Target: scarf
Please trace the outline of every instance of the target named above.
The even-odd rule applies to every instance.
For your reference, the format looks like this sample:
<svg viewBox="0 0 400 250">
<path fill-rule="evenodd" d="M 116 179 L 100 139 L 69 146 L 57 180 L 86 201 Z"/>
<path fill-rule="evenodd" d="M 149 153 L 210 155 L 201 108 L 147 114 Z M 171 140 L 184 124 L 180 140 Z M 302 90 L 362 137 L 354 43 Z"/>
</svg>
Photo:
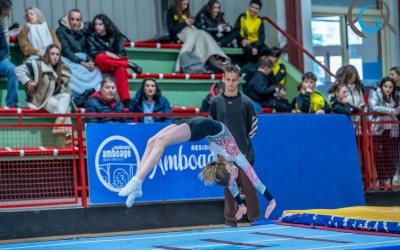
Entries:
<svg viewBox="0 0 400 250">
<path fill-rule="evenodd" d="M 40 24 L 31 24 L 27 23 L 26 25 L 29 29 L 28 36 L 29 43 L 36 49 L 45 51 L 48 45 L 49 45 L 53 43 L 53 39 L 51 35 L 50 31 L 46 22 L 44 22 Z"/>
</svg>

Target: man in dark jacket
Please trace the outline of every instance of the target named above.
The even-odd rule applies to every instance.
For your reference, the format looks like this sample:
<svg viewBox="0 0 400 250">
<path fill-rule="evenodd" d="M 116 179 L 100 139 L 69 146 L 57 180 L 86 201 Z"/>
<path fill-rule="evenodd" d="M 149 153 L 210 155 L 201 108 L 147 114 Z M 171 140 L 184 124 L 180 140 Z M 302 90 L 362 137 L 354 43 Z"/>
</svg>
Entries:
<svg viewBox="0 0 400 250">
<path fill-rule="evenodd" d="M 86 90 L 92 88 L 96 90 L 99 89 L 102 78 L 100 71 L 96 68 L 92 57 L 90 56 L 86 47 L 86 40 L 85 29 L 82 19 L 82 13 L 77 9 L 73 9 L 69 11 L 68 15 L 59 20 L 59 26 L 56 31 L 56 34 L 62 46 L 62 61 L 69 66 L 72 72 L 72 78 L 69 87 L 73 95 L 76 96 L 81 95 Z"/>
<path fill-rule="evenodd" d="M 85 106 L 86 110 L 86 113 L 120 113 L 124 112 L 124 106 L 120 101 L 115 98 L 116 94 L 116 85 L 114 81 L 110 78 L 105 78 L 101 83 L 100 91 L 98 91 L 91 95 L 88 99 Z M 103 117 L 95 118 L 97 117 L 86 118 L 88 123 L 119 123 L 128 122 L 128 118 L 118 117 Z"/>
</svg>

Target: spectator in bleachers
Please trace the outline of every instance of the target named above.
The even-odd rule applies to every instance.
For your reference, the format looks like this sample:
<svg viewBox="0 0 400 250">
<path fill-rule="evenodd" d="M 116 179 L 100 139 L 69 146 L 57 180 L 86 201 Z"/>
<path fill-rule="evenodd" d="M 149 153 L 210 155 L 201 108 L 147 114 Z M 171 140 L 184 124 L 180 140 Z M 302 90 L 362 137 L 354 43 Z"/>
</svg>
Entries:
<svg viewBox="0 0 400 250">
<path fill-rule="evenodd" d="M 254 72 L 247 72 L 244 78 L 247 82 L 244 88 L 244 92 L 253 102 L 256 112 L 262 112 L 262 108 L 267 106 L 268 102 L 272 99 L 277 91 L 275 84 L 275 79 L 272 73 L 273 64 L 269 58 L 265 56 L 259 58 L 258 65 L 258 69 Z"/>
<path fill-rule="evenodd" d="M 209 0 L 207 4 L 203 6 L 203 7 L 196 16 L 195 21 L 195 26 L 200 29 L 207 31 L 217 42 L 220 47 L 233 46 L 232 41 L 236 38 L 236 34 L 233 30 L 232 26 L 227 22 L 223 18 L 224 14 L 221 10 L 221 3 L 217 0 Z"/>
<path fill-rule="evenodd" d="M 70 107 L 71 95 L 69 91 L 68 85 L 71 75 L 71 71 L 66 65 L 61 62 L 61 49 L 55 44 L 51 44 L 45 49 L 45 58 L 27 62 L 15 68 L 15 72 L 18 77 L 19 81 L 27 87 L 27 102 L 29 107 L 36 110 L 44 109 L 50 113 L 61 114 L 65 114 L 70 113 Z M 65 137 L 67 145 L 71 143 L 71 132 L 69 128 L 58 126 L 53 129 L 54 134 Z M 58 117 L 55 122 L 57 124 L 71 124 L 71 118 Z"/>
<path fill-rule="evenodd" d="M 85 90 L 93 88 L 97 91 L 100 87 L 100 83 L 102 80 L 102 76 L 99 70 L 95 65 L 92 58 L 88 53 L 86 45 L 86 36 L 85 31 L 87 27 L 84 27 L 81 10 L 73 9 L 69 11 L 68 15 L 59 20 L 59 26 L 56 32 L 57 35 L 62 47 L 62 61 L 72 70 L 72 76 L 68 85 L 71 91 L 73 96 L 78 96 L 84 93 Z"/>
<path fill-rule="evenodd" d="M 95 59 L 95 63 L 99 68 L 102 73 L 109 73 L 115 77 L 119 97 L 125 107 L 129 106 L 131 100 L 129 88 L 127 68 L 131 68 L 135 72 L 141 73 L 141 69 L 136 65 L 128 62 L 128 59 L 125 48 L 123 44 L 121 32 L 109 18 L 109 17 L 104 14 L 97 14 L 90 25 L 89 31 L 90 33 L 87 39 L 89 52 L 90 56 Z"/>
<path fill-rule="evenodd" d="M 175 0 L 175 2 L 169 9 L 167 13 L 167 24 L 171 39 L 176 42 L 183 42 L 183 46 L 180 50 L 175 69 L 176 72 L 181 72 L 180 57 L 184 52 L 191 52 L 200 60 L 203 65 L 209 64 L 213 68 L 219 71 L 223 71 L 226 66 L 230 64 L 230 59 L 223 51 L 211 35 L 205 31 L 196 28 L 194 24 L 194 19 L 191 14 L 189 6 L 189 0 Z"/>
<path fill-rule="evenodd" d="M 90 96 L 85 104 L 86 113 L 124 113 L 124 107 L 122 103 L 116 98 L 116 85 L 114 81 L 110 77 L 106 77 L 102 82 L 101 80 L 101 85 L 100 90 L 96 92 Z M 88 123 L 121 123 L 129 121 L 127 118 L 119 117 L 91 117 L 86 119 Z"/>
<path fill-rule="evenodd" d="M 6 36 L 3 29 L 0 29 L 0 75 L 7 78 L 7 88 L 6 105 L 9 107 L 16 107 L 18 103 L 18 86 L 19 82 L 17 77 L 14 71 L 16 66 L 7 58 L 10 56 L 10 51 Z M 4 19 L 9 16 L 11 11 L 12 5 L 11 1 L 7 0 L 0 0 L 0 19 Z"/>
<path fill-rule="evenodd" d="M 265 43 L 265 33 L 263 21 L 258 15 L 258 14 L 262 7 L 262 3 L 261 0 L 251 0 L 247 11 L 239 16 L 235 24 L 234 29 L 237 34 L 237 41 L 239 46 L 243 48 L 244 54 L 244 63 L 257 62 L 258 58 L 268 53 L 268 47 Z"/>
<path fill-rule="evenodd" d="M 171 113 L 172 111 L 170 104 L 167 98 L 161 94 L 161 90 L 155 79 L 151 78 L 145 78 L 142 82 L 141 88 L 138 90 L 134 99 L 132 99 L 129 109 L 130 112 L 151 114 L 156 113 Z M 171 122 L 173 118 L 169 117 L 165 117 L 148 116 L 138 118 L 140 122 L 148 123 L 159 122 Z"/>
<path fill-rule="evenodd" d="M 277 91 L 276 92 L 274 95 L 274 97 L 268 102 L 267 107 L 271 108 L 277 112 L 291 112 L 293 108 L 286 97 L 286 90 L 284 86 L 280 84 L 276 84 L 275 87 Z"/>
<path fill-rule="evenodd" d="M 302 82 L 298 83 L 296 88 L 297 90 L 297 96 L 294 97 L 291 102 L 292 112 L 293 113 L 301 113 L 301 111 L 299 111 L 296 109 L 296 105 L 297 97 L 301 92 L 302 86 Z"/>
<path fill-rule="evenodd" d="M 268 54 L 267 55 L 269 59 L 273 62 L 273 74 L 275 78 L 276 83 L 283 85 L 285 85 L 286 81 L 286 69 L 285 65 L 281 62 L 280 58 L 282 51 L 282 50 L 276 47 L 273 47 L 268 50 Z"/>
<path fill-rule="evenodd" d="M 61 48 L 60 43 L 54 31 L 49 28 L 46 22 L 42 13 L 38 8 L 34 7 L 30 7 L 25 10 L 25 18 L 27 23 L 25 25 L 22 29 L 18 37 L 18 41 L 19 45 L 21 51 L 25 57 L 25 60 L 36 60 L 44 57 L 46 49 L 50 44 L 55 44 Z"/>
<path fill-rule="evenodd" d="M 373 123 L 371 127 L 374 149 L 375 158 L 375 163 L 378 185 L 390 185 L 393 178 L 396 172 L 396 165 L 398 158 L 398 147 L 399 127 L 397 117 L 400 111 L 399 100 L 399 95 L 395 89 L 396 85 L 393 79 L 389 77 L 385 77 L 380 82 L 377 88 L 369 90 L 369 95 L 368 102 L 370 111 L 380 113 L 380 115 L 374 115 L 369 118 Z M 380 122 L 387 122 L 385 123 L 378 123 Z"/>
<path fill-rule="evenodd" d="M 396 88 L 399 93 L 400 91 L 400 67 L 398 66 L 394 66 L 396 67 L 392 67 L 390 70 L 389 76 L 393 79 L 396 84 Z"/>
<path fill-rule="evenodd" d="M 349 93 L 347 97 L 347 101 L 351 106 L 356 107 L 364 112 L 366 105 L 363 94 L 363 86 L 361 82 L 359 74 L 357 70 L 354 65 L 348 64 L 350 65 L 345 65 L 339 68 L 336 73 L 336 80 L 334 84 L 344 83 L 348 87 Z M 333 96 L 333 93 L 327 96 L 330 98 Z"/>
<path fill-rule="evenodd" d="M 209 112 L 210 103 L 212 98 L 224 92 L 224 83 L 223 81 L 219 81 L 219 82 L 212 84 L 212 85 L 209 91 L 209 94 L 203 99 L 201 107 L 200 112 Z"/>
<path fill-rule="evenodd" d="M 296 109 L 298 112 L 307 113 L 323 114 L 331 112 L 329 105 L 324 98 L 323 95 L 316 91 L 315 92 L 316 82 L 317 78 L 314 73 L 310 72 L 306 72 L 302 77 L 302 87 L 300 93 L 296 99 Z"/>
<path fill-rule="evenodd" d="M 9 38 L 12 37 L 16 37 L 18 36 L 20 32 L 20 28 L 18 23 L 14 23 L 9 28 L 7 20 L 11 11 L 11 9 L 13 5 L 11 0 L 1 0 L 0 3 L 0 22 L 1 26 L 0 28 L 2 28 L 6 37 L 6 41 L 9 42 Z"/>
<path fill-rule="evenodd" d="M 360 112 L 360 109 L 351 105 L 348 101 L 347 96 L 348 98 L 349 91 L 347 85 L 343 83 L 340 83 L 333 85 L 333 87 L 328 91 L 333 95 L 330 100 L 330 105 L 332 112 L 339 114 L 351 115 L 351 114 Z"/>
</svg>

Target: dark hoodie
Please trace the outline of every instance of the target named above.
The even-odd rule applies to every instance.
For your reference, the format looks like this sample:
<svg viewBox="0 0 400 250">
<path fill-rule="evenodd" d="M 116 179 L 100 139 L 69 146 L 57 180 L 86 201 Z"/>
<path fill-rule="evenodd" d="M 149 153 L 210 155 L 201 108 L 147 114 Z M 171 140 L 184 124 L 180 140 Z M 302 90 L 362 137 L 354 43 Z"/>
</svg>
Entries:
<svg viewBox="0 0 400 250">
<path fill-rule="evenodd" d="M 124 113 L 124 107 L 122 103 L 118 100 L 114 98 L 110 101 L 103 98 L 100 91 L 97 91 L 89 97 L 85 105 L 86 113 Z M 130 121 L 128 118 L 118 117 L 95 117 L 91 118 L 87 118 L 87 123 L 122 123 Z"/>
<path fill-rule="evenodd" d="M 218 82 L 212 85 L 209 91 L 209 94 L 203 99 L 201 107 L 200 112 L 209 112 L 210 103 L 212 98 L 216 96 L 215 89 L 217 86 Z"/>
<path fill-rule="evenodd" d="M 76 63 L 81 63 L 83 60 L 75 55 L 75 53 L 80 52 L 85 53 L 88 57 L 86 62 L 93 60 L 89 55 L 86 45 L 86 32 L 85 34 L 86 29 L 84 24 L 82 22 L 80 29 L 76 32 L 72 31 L 68 21 L 68 15 L 59 20 L 59 26 L 56 31 L 56 34 L 61 44 L 62 48 L 62 56 L 63 56 Z"/>
</svg>

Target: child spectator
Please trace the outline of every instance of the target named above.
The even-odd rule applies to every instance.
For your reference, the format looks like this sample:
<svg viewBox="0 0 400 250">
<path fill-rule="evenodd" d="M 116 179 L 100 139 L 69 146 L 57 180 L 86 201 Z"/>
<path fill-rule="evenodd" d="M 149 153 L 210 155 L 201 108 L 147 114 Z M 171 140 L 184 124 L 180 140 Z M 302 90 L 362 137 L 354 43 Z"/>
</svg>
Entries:
<svg viewBox="0 0 400 250">
<path fill-rule="evenodd" d="M 51 44 L 46 49 L 45 54 L 45 58 L 27 62 L 15 68 L 15 72 L 18 77 L 19 81 L 27 87 L 27 99 L 28 107 L 36 110 L 43 109 L 47 110 L 49 113 L 62 114 L 70 113 L 70 107 L 71 95 L 69 91 L 68 84 L 71 76 L 71 72 L 69 68 L 61 62 L 61 49 L 55 44 Z M 65 144 L 69 146 L 72 142 L 70 129 L 61 126 L 57 126 L 51 131 L 55 134 L 65 137 Z M 55 122 L 55 124 L 71 124 L 71 118 L 58 117 Z"/>
<path fill-rule="evenodd" d="M 22 28 L 20 33 L 18 37 L 18 41 L 19 45 L 21 51 L 25 57 L 25 60 L 36 60 L 40 58 L 44 57 L 46 48 L 51 44 L 56 44 L 58 48 L 62 48 L 59 41 L 54 31 L 49 28 L 46 22 L 42 13 L 38 8 L 34 7 L 30 7 L 25 10 L 26 25 Z"/>
<path fill-rule="evenodd" d="M 330 111 L 329 105 L 321 94 L 315 91 L 317 77 L 311 72 L 306 72 L 302 77 L 302 88 L 299 94 L 296 99 L 296 110 L 303 113 L 309 113 L 322 114 L 329 113 Z"/>
<path fill-rule="evenodd" d="M 203 7 L 196 16 L 195 21 L 195 26 L 199 29 L 205 30 L 215 39 L 219 46 L 224 47 L 229 46 L 227 45 L 232 45 L 232 41 L 236 38 L 236 34 L 233 30 L 231 26 L 223 18 L 224 14 L 221 10 L 221 3 L 217 0 L 209 0 L 207 4 L 203 6 Z"/>
<path fill-rule="evenodd" d="M 100 90 L 91 95 L 88 99 L 85 105 L 86 113 L 124 113 L 124 107 L 122 103 L 116 98 L 116 83 L 110 78 L 108 77 L 101 81 L 101 85 Z M 119 117 L 91 117 L 87 118 L 87 123 L 122 123 L 127 121 L 127 119 Z"/>
<path fill-rule="evenodd" d="M 129 109 L 130 112 L 139 113 L 170 113 L 172 112 L 170 104 L 166 97 L 162 95 L 160 88 L 155 79 L 151 78 L 145 78 L 142 82 L 141 88 L 137 92 L 135 98 L 131 101 Z M 173 118 L 169 117 L 162 117 L 148 116 L 146 117 L 140 117 L 139 122 L 149 123 L 158 122 L 171 122 Z"/>
<path fill-rule="evenodd" d="M 237 39 L 239 46 L 243 48 L 244 54 L 244 64 L 251 62 L 257 62 L 259 57 L 267 54 L 268 48 L 265 42 L 265 33 L 263 21 L 258 15 L 258 14 L 262 7 L 262 3 L 261 0 L 251 0 L 247 11 L 239 16 L 235 24 L 234 29 L 237 34 Z"/>
<path fill-rule="evenodd" d="M 219 94 L 223 93 L 224 91 L 224 83 L 223 81 L 219 81 L 219 82 L 213 84 L 210 89 L 208 94 L 205 99 L 203 99 L 201 107 L 200 112 L 209 112 L 210 103 L 212 98 Z"/>
<path fill-rule="evenodd" d="M 339 114 L 351 115 L 351 114 L 360 112 L 360 109 L 351 105 L 348 101 L 347 97 L 349 92 L 347 85 L 343 83 L 341 83 L 333 85 L 329 92 L 333 94 L 330 101 L 330 105 L 332 112 Z"/>
<path fill-rule="evenodd" d="M 68 15 L 59 20 L 59 26 L 56 32 L 62 46 L 62 61 L 72 70 L 72 75 L 69 86 L 73 96 L 78 96 L 84 93 L 85 90 L 93 88 L 97 91 L 100 87 L 100 83 L 102 80 L 102 76 L 98 68 L 96 68 L 92 58 L 89 54 L 86 45 L 86 37 L 84 23 L 83 23 L 81 11 L 77 9 L 73 9 L 69 11 Z"/>
<path fill-rule="evenodd" d="M 175 0 L 174 4 L 169 9 L 167 13 L 167 24 L 171 39 L 176 42 L 184 42 L 179 54 L 175 69 L 176 72 L 181 72 L 180 57 L 184 52 L 192 52 L 200 61 L 204 66 L 207 62 L 213 68 L 219 71 L 223 71 L 226 66 L 230 64 L 230 59 L 223 51 L 211 35 L 205 31 L 195 28 L 194 21 L 189 8 L 189 0 Z"/>
<path fill-rule="evenodd" d="M 245 85 L 244 92 L 252 100 L 255 107 L 256 112 L 262 112 L 262 107 L 267 107 L 268 102 L 275 96 L 273 95 L 277 92 L 275 86 L 275 80 L 272 74 L 272 69 L 273 63 L 265 56 L 260 57 L 258 64 L 258 70 L 254 72 L 249 72 L 245 75 L 244 79 L 246 80 L 247 84 Z"/>
<path fill-rule="evenodd" d="M 397 117 L 400 111 L 399 102 L 399 96 L 396 90 L 395 92 L 396 85 L 393 79 L 389 77 L 385 77 L 380 82 L 376 89 L 371 89 L 369 92 L 368 104 L 371 112 L 377 112 L 382 114 L 372 116 L 369 118 L 372 123 L 371 130 L 373 135 L 374 155 L 378 185 L 390 185 L 393 178 L 396 172 L 396 165 L 398 158 L 398 147 L 399 127 Z"/>
<path fill-rule="evenodd" d="M 280 84 L 276 84 L 278 85 L 275 85 L 276 92 L 274 95 L 273 99 L 268 102 L 267 107 L 271 108 L 275 110 L 275 112 L 290 112 L 292 111 L 292 107 L 287 98 L 286 97 L 286 91 L 284 86 Z"/>
<path fill-rule="evenodd" d="M 276 84 L 277 83 L 283 85 L 285 85 L 286 81 L 286 69 L 285 65 L 281 63 L 280 57 L 282 52 L 281 49 L 280 49 L 276 47 L 273 47 L 268 50 L 268 57 L 273 63 L 273 74 L 275 77 Z"/>
<path fill-rule="evenodd" d="M 131 100 L 130 98 L 127 68 L 130 68 L 137 73 L 141 73 L 142 69 L 136 65 L 129 63 L 123 43 L 121 33 L 112 21 L 104 14 L 97 14 L 94 18 L 90 26 L 89 31 L 90 33 L 87 39 L 89 48 L 89 54 L 95 60 L 95 64 L 99 67 L 100 71 L 104 73 L 111 73 L 115 78 L 117 86 L 117 91 L 121 100 L 125 107 L 129 106 Z"/>
<path fill-rule="evenodd" d="M 16 66 L 7 58 L 10 56 L 10 51 L 6 36 L 3 29 L 0 27 L 0 75 L 7 78 L 7 86 L 6 105 L 9 107 L 17 107 L 18 101 L 18 86 L 19 82 L 17 77 L 14 71 Z M 11 11 L 12 5 L 11 1 L 5 0 L 0 1 L 0 19 L 5 20 L 6 17 L 8 17 Z"/>
</svg>

